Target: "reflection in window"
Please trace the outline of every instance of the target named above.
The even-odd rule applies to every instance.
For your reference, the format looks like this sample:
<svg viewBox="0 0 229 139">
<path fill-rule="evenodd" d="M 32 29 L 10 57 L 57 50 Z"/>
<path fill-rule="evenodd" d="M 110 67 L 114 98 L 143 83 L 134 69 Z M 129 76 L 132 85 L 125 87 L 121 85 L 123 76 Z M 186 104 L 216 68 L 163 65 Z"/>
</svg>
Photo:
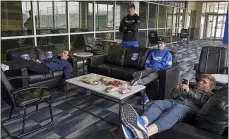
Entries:
<svg viewBox="0 0 229 139">
<path fill-rule="evenodd" d="M 150 2 L 149 7 L 149 20 L 148 27 L 151 28 L 156 28 L 157 18 L 156 19 L 157 9 L 157 5 L 155 4 L 151 4 Z"/>
<path fill-rule="evenodd" d="M 147 28 L 146 25 L 146 19 L 147 7 L 147 3 L 143 2 L 140 2 L 140 8 L 139 12 L 140 20 L 140 29 L 144 29 Z"/>
<path fill-rule="evenodd" d="M 142 48 L 146 47 L 146 42 L 147 40 L 146 35 L 146 31 L 142 31 L 142 30 L 138 32 L 138 38 L 137 39 L 139 43 L 139 47 L 144 47 Z"/>
<path fill-rule="evenodd" d="M 119 29 L 120 23 L 123 17 L 127 16 L 128 12 L 128 6 L 129 2 L 123 2 L 125 1 L 121 2 L 123 1 L 117 1 L 116 4 L 116 8 L 115 19 L 116 17 L 115 21 L 116 19 L 115 24 L 115 29 Z"/>
<path fill-rule="evenodd" d="M 112 30 L 113 28 L 113 2 L 96 2 L 95 6 L 96 22 L 96 30 Z"/>
<path fill-rule="evenodd" d="M 2 1 L 1 4 L 1 36 L 3 37 L 12 36 L 16 36 L 33 35 L 33 24 L 31 6 L 31 2 L 27 2 L 15 1 L 14 2 L 10 1 Z"/>
<path fill-rule="evenodd" d="M 47 2 L 43 1 L 38 1 L 36 2 L 32 2 L 34 3 L 34 7 L 36 22 L 37 30 L 37 34 L 46 34 L 63 33 L 67 31 L 66 16 L 66 6 L 65 2 L 59 2 L 55 1 L 51 2 L 52 1 Z"/>
<path fill-rule="evenodd" d="M 159 9 L 158 22 L 158 28 L 165 28 L 166 26 L 166 18 L 165 20 L 166 16 L 166 6 L 163 6 L 159 5 Z"/>
</svg>

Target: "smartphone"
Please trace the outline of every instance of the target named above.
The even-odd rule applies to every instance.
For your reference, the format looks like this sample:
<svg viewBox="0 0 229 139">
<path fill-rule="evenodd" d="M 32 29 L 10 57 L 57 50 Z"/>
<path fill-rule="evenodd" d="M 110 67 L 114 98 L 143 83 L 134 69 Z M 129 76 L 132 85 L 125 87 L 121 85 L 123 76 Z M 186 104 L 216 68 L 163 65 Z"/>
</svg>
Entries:
<svg viewBox="0 0 229 139">
<path fill-rule="evenodd" d="M 187 84 L 189 84 L 189 80 L 187 79 L 182 79 L 181 84 L 189 85 Z"/>
</svg>

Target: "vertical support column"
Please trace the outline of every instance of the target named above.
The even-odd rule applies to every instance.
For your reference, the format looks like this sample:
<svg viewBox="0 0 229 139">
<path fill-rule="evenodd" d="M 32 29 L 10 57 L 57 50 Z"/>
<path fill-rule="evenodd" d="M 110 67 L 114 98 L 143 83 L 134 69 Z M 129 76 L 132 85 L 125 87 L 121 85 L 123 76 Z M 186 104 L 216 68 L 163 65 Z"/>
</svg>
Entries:
<svg viewBox="0 0 229 139">
<path fill-rule="evenodd" d="M 113 39 L 116 39 L 116 31 L 115 33 L 116 27 L 115 29 L 116 21 L 116 0 L 115 0 L 113 4 L 114 4 L 113 7 L 113 32 L 114 30 L 113 35 Z"/>
<path fill-rule="evenodd" d="M 66 23 L 67 21 L 67 25 L 68 39 L 68 49 L 71 50 L 71 46 L 70 33 L 70 22 L 69 9 L 67 8 L 66 9 L 67 18 L 65 19 L 67 19 Z M 70 2 L 66 1 L 66 7 L 68 7 L 69 7 L 69 3 Z"/>
<path fill-rule="evenodd" d="M 36 31 L 36 22 L 35 17 L 36 19 L 35 12 L 35 11 L 33 7 L 33 1 L 31 1 L 32 15 L 33 23 L 34 37 L 34 42 L 35 48 L 37 46 L 37 42 Z M 38 5 L 40 4 L 38 3 L 37 3 Z M 40 10 L 38 9 L 37 9 L 38 11 Z M 38 16 L 39 16 L 39 15 L 38 14 Z"/>
</svg>

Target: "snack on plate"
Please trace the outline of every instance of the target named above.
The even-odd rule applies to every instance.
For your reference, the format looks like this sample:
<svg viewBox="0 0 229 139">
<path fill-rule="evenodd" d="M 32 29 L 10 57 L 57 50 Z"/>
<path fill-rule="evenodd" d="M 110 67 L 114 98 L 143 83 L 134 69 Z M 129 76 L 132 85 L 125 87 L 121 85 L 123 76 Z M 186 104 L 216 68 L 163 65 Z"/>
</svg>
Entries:
<svg viewBox="0 0 229 139">
<path fill-rule="evenodd" d="M 104 90 L 107 90 L 105 91 L 109 93 L 118 91 L 120 89 L 117 87 L 108 87 Z"/>
<path fill-rule="evenodd" d="M 112 86 L 114 86 L 118 87 L 123 85 L 123 83 L 119 81 L 115 80 L 112 82 Z"/>
<path fill-rule="evenodd" d="M 100 80 L 101 83 L 107 86 L 111 85 L 112 81 L 109 81 L 107 80 L 103 77 L 101 77 Z"/>
<path fill-rule="evenodd" d="M 82 77 L 81 80 L 82 82 L 93 85 L 97 85 L 101 82 L 98 80 L 97 80 L 87 77 Z"/>
<path fill-rule="evenodd" d="M 130 92 L 132 90 L 129 88 L 119 88 L 119 92 L 122 94 L 124 94 Z"/>
</svg>

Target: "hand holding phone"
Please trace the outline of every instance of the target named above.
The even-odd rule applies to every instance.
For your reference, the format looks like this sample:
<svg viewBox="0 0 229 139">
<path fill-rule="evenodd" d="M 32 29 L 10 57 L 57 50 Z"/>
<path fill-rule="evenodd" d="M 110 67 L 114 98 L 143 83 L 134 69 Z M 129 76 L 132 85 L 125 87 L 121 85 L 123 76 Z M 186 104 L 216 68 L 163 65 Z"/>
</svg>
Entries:
<svg viewBox="0 0 229 139">
<path fill-rule="evenodd" d="M 189 84 L 189 80 L 185 79 L 182 79 L 181 84 L 189 85 L 187 84 Z"/>
</svg>

